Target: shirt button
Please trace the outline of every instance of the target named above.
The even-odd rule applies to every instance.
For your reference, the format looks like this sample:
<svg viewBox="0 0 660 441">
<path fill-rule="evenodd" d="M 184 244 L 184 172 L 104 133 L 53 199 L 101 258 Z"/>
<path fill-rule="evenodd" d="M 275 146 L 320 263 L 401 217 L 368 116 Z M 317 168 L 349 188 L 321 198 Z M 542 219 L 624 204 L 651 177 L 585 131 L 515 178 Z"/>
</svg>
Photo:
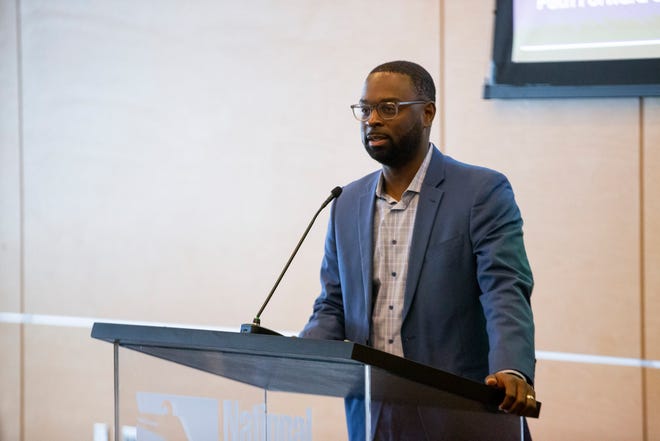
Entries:
<svg viewBox="0 0 660 441">
<path fill-rule="evenodd" d="M 389 339 L 388 341 L 391 345 L 394 341 L 393 339 Z"/>
<path fill-rule="evenodd" d="M 394 246 L 397 242 L 396 240 L 392 240 L 391 242 Z"/>
<path fill-rule="evenodd" d="M 394 308 L 394 306 L 393 305 L 389 305 L 389 310 L 393 310 Z"/>
<path fill-rule="evenodd" d="M 397 273 L 396 272 L 392 272 L 391 275 L 394 277 L 396 277 Z"/>
</svg>

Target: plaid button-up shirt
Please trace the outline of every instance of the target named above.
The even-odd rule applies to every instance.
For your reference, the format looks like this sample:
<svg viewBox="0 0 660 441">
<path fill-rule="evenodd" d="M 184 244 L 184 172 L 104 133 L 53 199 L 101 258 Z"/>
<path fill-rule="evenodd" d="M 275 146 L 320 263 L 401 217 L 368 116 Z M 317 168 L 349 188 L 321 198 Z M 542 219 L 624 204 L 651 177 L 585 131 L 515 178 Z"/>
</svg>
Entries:
<svg viewBox="0 0 660 441">
<path fill-rule="evenodd" d="M 419 198 L 419 193 L 428 168 L 434 147 L 430 145 L 426 156 L 415 176 L 398 202 L 383 191 L 383 177 L 381 173 L 376 192 L 373 232 L 374 253 L 373 258 L 373 294 L 374 300 L 372 316 L 371 343 L 375 348 L 403 357 L 401 337 L 402 316 L 408 268 L 408 262 L 410 246 Z"/>
</svg>

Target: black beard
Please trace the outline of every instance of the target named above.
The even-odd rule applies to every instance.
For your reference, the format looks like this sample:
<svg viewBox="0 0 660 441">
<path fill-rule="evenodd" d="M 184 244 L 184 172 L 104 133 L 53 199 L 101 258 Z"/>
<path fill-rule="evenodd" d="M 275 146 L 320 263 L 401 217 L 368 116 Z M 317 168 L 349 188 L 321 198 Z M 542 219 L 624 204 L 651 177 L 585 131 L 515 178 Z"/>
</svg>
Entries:
<svg viewBox="0 0 660 441">
<path fill-rule="evenodd" d="M 400 139 L 396 144 L 390 137 L 388 146 L 385 146 L 374 149 L 370 148 L 366 136 L 363 139 L 363 143 L 367 152 L 370 157 L 383 165 L 394 168 L 402 167 L 407 164 L 415 157 L 420 146 L 423 132 L 422 122 L 418 120 Z"/>
</svg>

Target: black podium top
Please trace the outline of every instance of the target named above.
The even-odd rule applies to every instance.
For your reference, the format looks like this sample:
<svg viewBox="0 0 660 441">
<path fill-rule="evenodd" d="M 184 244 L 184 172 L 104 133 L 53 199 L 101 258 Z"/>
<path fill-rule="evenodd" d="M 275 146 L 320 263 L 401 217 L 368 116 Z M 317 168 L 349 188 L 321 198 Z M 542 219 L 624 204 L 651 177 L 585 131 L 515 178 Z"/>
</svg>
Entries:
<svg viewBox="0 0 660 441">
<path fill-rule="evenodd" d="M 359 344 L 345 341 L 318 340 L 289 337 L 204 330 L 102 323 L 94 323 L 91 337 L 115 343 L 120 346 L 267 390 L 341 397 L 364 397 L 365 365 L 371 366 L 371 399 L 483 412 L 499 412 L 497 408 L 504 396 L 501 390 Z"/>
</svg>

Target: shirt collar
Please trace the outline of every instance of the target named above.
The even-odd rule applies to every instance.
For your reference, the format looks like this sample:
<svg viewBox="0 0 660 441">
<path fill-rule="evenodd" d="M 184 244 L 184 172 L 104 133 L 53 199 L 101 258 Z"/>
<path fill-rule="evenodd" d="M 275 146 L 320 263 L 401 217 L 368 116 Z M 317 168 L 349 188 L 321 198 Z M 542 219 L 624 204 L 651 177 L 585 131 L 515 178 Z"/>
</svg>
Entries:
<svg viewBox="0 0 660 441">
<path fill-rule="evenodd" d="M 416 174 L 409 185 L 404 194 L 409 192 L 418 193 L 421 191 L 421 187 L 423 183 L 429 166 L 433 151 L 435 147 L 433 143 L 429 143 L 429 147 L 426 155 Z M 382 171 L 381 171 L 376 189 L 376 198 L 386 199 L 387 195 L 383 190 L 383 180 L 384 180 Z"/>
</svg>

